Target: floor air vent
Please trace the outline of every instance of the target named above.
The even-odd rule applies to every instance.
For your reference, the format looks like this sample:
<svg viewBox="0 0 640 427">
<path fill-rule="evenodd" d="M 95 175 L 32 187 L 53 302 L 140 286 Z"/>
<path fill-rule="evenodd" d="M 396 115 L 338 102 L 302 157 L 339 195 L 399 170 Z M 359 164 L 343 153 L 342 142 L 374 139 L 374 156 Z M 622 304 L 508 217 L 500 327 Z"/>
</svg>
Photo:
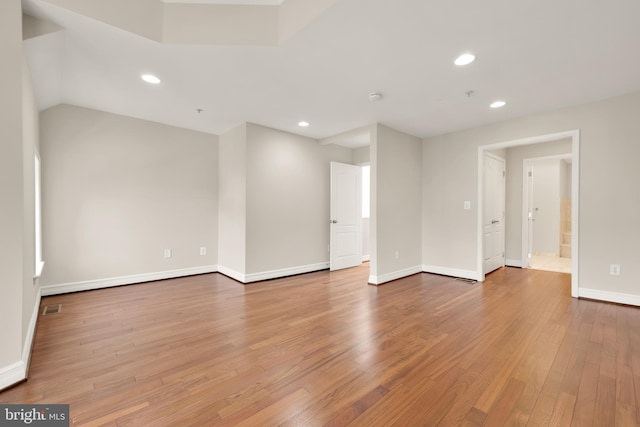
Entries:
<svg viewBox="0 0 640 427">
<path fill-rule="evenodd" d="M 464 278 L 458 278 L 455 280 L 464 282 L 466 283 L 473 284 L 477 283 L 477 280 Z"/>
<path fill-rule="evenodd" d="M 61 308 L 62 304 L 57 304 L 55 305 L 45 306 L 42 314 L 45 315 L 56 314 L 61 312 Z"/>
</svg>

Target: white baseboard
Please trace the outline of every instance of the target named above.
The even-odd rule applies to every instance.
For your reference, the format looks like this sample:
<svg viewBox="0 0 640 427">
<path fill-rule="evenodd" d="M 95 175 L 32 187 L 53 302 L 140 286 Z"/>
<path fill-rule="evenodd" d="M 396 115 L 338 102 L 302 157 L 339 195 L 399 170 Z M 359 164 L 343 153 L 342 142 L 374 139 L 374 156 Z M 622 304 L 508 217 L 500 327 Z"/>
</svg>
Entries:
<svg viewBox="0 0 640 427">
<path fill-rule="evenodd" d="M 373 275 L 369 275 L 368 283 L 375 285 L 379 285 L 388 282 L 402 278 L 418 273 L 422 272 L 421 266 L 417 266 L 377 276 Z"/>
<path fill-rule="evenodd" d="M 33 343 L 36 329 L 39 312 L 41 297 L 41 289 L 39 288 L 36 295 L 36 299 L 32 313 L 23 349 L 22 360 L 26 368 L 28 369 L 31 353 Z"/>
<path fill-rule="evenodd" d="M 242 283 L 246 283 L 246 278 L 245 274 L 241 273 L 229 268 L 222 265 L 217 265 L 218 272 L 235 280 Z"/>
<path fill-rule="evenodd" d="M 517 267 L 522 268 L 523 266 L 522 260 L 505 259 L 505 265 L 511 267 Z"/>
<path fill-rule="evenodd" d="M 466 270 L 450 268 L 446 267 L 442 267 L 427 265 L 422 265 L 422 272 L 429 273 L 454 277 L 470 279 L 479 281 L 483 280 L 481 276 L 475 271 Z"/>
<path fill-rule="evenodd" d="M 362 257 L 362 261 L 365 262 L 370 261 L 370 255 L 363 255 Z"/>
<path fill-rule="evenodd" d="M 245 283 L 249 283 L 259 281 L 285 277 L 293 275 L 308 273 L 328 269 L 330 264 L 326 262 L 314 264 L 294 267 L 275 270 L 248 274 L 245 275 Z"/>
<path fill-rule="evenodd" d="M 3 368 L 0 368 L 0 390 L 15 384 L 27 378 L 27 372 L 31 355 L 31 351 L 38 317 L 41 298 L 41 290 L 38 289 L 35 302 L 27 332 L 27 335 L 23 344 L 22 360 Z"/>
<path fill-rule="evenodd" d="M 22 360 L 17 362 L 3 368 L 0 368 L 0 391 L 19 382 L 24 380 L 26 377 L 26 366 Z"/>
<path fill-rule="evenodd" d="M 592 289 L 578 288 L 578 296 L 580 297 L 609 302 L 624 304 L 636 306 L 640 306 L 640 295 L 619 293 L 599 290 Z"/>
<path fill-rule="evenodd" d="M 139 283 L 202 274 L 213 273 L 218 271 L 217 266 L 216 265 L 206 266 L 167 271 L 127 276 L 62 284 L 50 285 L 41 287 L 41 292 L 42 296 L 56 295 L 65 293 L 92 290 L 110 287 Z"/>
<path fill-rule="evenodd" d="M 315 264 L 293 267 L 256 273 L 244 274 L 218 264 L 218 272 L 244 284 L 260 281 L 285 277 L 293 275 L 308 273 L 316 271 L 328 269 L 330 264 L 326 262 Z"/>
</svg>

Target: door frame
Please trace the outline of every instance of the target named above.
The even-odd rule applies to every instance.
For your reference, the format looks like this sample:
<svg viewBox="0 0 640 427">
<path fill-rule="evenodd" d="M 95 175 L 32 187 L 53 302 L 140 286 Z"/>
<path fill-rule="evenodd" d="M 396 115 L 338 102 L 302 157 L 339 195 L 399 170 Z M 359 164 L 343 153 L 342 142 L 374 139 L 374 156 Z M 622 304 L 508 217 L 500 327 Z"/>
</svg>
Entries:
<svg viewBox="0 0 640 427">
<path fill-rule="evenodd" d="M 491 153 L 487 151 L 484 151 L 484 156 L 491 158 L 501 163 L 502 163 L 504 173 L 501 190 L 504 197 L 502 199 L 502 205 L 501 207 L 503 212 L 502 223 L 502 247 L 503 251 L 502 262 L 502 266 L 506 266 L 506 222 L 505 224 L 506 218 L 506 159 L 502 158 Z M 482 270 L 484 274 L 484 255 L 483 257 L 483 265 Z M 483 182 L 483 199 L 484 197 L 484 180 Z M 485 166 L 483 158 L 483 169 Z M 483 180 L 484 178 L 484 168 L 483 170 Z M 484 231 L 483 233 L 483 241 L 484 239 Z M 484 220 L 482 226 L 484 227 Z M 483 245 L 483 252 L 484 250 L 484 243 Z M 481 206 L 484 208 L 484 204 Z M 484 214 L 484 209 L 483 210 L 483 216 Z"/>
<path fill-rule="evenodd" d="M 530 195 L 529 191 L 527 171 L 527 166 L 539 160 L 552 160 L 557 159 L 559 160 L 572 159 L 572 153 L 563 154 L 528 158 L 523 158 L 523 178 L 522 201 L 522 268 L 528 268 L 530 261 L 528 257 L 529 249 L 532 238 L 529 228 L 531 224 L 528 219 Z M 573 185 L 573 175 L 572 177 L 572 187 Z"/>
<path fill-rule="evenodd" d="M 329 220 L 330 224 L 329 247 L 329 267 L 330 271 L 334 271 L 352 267 L 362 264 L 362 188 L 362 166 L 350 164 L 340 162 L 330 161 L 330 193 L 329 197 L 330 205 L 330 216 Z M 356 178 L 355 195 L 356 213 L 355 218 L 356 252 L 358 264 L 350 264 L 346 266 L 338 266 L 338 260 L 336 252 L 338 242 L 336 238 L 339 233 L 335 228 L 343 226 L 337 222 L 338 215 L 337 214 L 335 200 L 335 191 L 337 182 L 334 181 L 340 168 L 349 170 L 349 173 L 355 172 Z"/>
<path fill-rule="evenodd" d="M 578 299 L 579 293 L 579 196 L 580 158 L 579 154 L 580 144 L 580 129 L 572 130 L 502 142 L 478 146 L 477 193 L 478 201 L 476 230 L 477 234 L 477 252 L 476 275 L 479 281 L 484 281 L 485 277 L 483 270 L 483 232 L 482 228 L 483 220 L 483 180 L 483 167 L 484 151 L 500 149 L 560 140 L 570 138 L 572 142 L 572 200 L 571 204 L 572 212 L 572 257 L 571 296 Z"/>
</svg>

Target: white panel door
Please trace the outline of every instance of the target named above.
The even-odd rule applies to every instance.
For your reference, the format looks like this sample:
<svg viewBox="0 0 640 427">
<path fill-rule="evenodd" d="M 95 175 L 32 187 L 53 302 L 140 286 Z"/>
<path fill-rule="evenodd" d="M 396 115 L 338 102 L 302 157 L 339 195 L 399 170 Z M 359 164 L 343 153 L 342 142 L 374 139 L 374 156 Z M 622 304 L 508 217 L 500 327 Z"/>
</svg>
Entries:
<svg viewBox="0 0 640 427">
<path fill-rule="evenodd" d="M 485 153 L 483 163 L 483 266 L 483 270 L 485 274 L 490 272 L 505 265 L 504 243 L 505 241 L 504 229 L 505 209 L 505 164 L 504 160 Z"/>
<path fill-rule="evenodd" d="M 531 260 L 533 252 L 533 232 L 535 224 L 534 209 L 534 199 L 533 176 L 533 163 L 529 161 L 525 163 L 526 177 L 526 184 L 527 188 L 526 193 L 527 228 L 526 251 L 525 261 L 523 267 L 525 268 L 529 268 L 531 264 Z"/>
<path fill-rule="evenodd" d="M 362 225 L 361 199 L 362 195 L 361 180 L 361 167 L 341 163 L 331 162 L 330 228 L 330 270 L 337 270 L 360 265 L 362 261 Z"/>
</svg>

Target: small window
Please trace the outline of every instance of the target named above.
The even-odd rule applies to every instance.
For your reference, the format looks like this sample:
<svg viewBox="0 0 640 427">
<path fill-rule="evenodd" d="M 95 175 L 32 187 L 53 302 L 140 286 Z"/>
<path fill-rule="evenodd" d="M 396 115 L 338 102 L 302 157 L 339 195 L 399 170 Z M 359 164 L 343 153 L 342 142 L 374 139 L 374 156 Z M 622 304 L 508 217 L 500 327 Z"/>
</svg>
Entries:
<svg viewBox="0 0 640 427">
<path fill-rule="evenodd" d="M 34 157 L 34 180 L 35 192 L 34 190 L 35 198 L 34 208 L 35 228 L 35 261 L 34 272 L 35 270 L 34 278 L 40 278 L 44 264 L 42 246 L 42 220 L 41 197 L 41 167 L 39 155 L 36 153 Z"/>
<path fill-rule="evenodd" d="M 370 167 L 371 166 L 367 165 L 362 167 L 362 218 L 370 218 Z"/>
</svg>

